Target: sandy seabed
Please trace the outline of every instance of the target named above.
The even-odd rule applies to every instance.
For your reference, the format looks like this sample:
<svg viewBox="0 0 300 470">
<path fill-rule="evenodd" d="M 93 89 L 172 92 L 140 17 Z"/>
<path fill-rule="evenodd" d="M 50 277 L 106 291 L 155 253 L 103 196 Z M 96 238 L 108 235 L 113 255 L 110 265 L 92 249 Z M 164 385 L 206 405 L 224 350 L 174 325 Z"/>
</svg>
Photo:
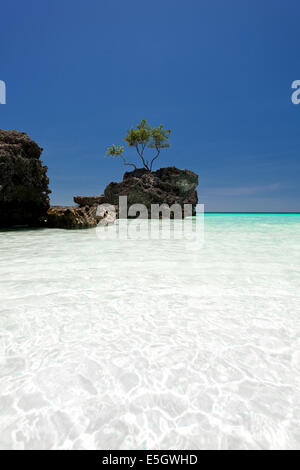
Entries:
<svg viewBox="0 0 300 470">
<path fill-rule="evenodd" d="M 0 449 L 300 449 L 300 215 L 208 214 L 205 218 L 205 244 L 197 250 L 189 250 L 187 242 L 170 240 L 100 240 L 95 229 L 78 231 L 50 230 L 0 231 Z"/>
</svg>

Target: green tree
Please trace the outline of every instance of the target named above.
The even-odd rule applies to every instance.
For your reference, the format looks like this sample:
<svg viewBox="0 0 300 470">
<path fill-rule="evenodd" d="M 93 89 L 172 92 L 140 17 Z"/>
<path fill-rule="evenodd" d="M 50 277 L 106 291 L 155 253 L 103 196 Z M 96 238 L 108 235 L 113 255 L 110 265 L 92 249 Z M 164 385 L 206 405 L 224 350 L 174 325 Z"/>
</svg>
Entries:
<svg viewBox="0 0 300 470">
<path fill-rule="evenodd" d="M 148 171 L 152 171 L 153 165 L 155 161 L 159 156 L 162 149 L 165 148 L 170 147 L 169 138 L 171 130 L 163 128 L 163 124 L 153 128 L 144 119 L 137 125 L 136 129 L 132 128 L 128 130 L 124 139 L 129 147 L 135 147 L 136 151 L 144 166 Z M 121 158 L 125 165 L 131 166 L 137 168 L 135 164 L 127 161 L 124 156 L 124 147 L 122 146 L 113 144 L 112 146 L 107 149 L 106 156 L 114 158 Z M 145 152 L 146 149 L 153 149 L 154 153 L 151 159 L 147 159 Z"/>
</svg>

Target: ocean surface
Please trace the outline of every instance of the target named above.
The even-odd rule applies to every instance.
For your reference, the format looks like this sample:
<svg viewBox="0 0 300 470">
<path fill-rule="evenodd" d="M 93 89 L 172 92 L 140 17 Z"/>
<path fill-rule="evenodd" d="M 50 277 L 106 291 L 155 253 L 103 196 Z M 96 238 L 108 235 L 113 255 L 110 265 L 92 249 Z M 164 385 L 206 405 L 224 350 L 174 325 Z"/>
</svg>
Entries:
<svg viewBox="0 0 300 470">
<path fill-rule="evenodd" d="M 44 229 L 0 231 L 0 449 L 300 449 L 300 214 L 206 214 L 204 218 L 204 242 L 191 244 L 185 239 L 144 240 L 101 239 L 96 229 L 72 231 Z"/>
</svg>

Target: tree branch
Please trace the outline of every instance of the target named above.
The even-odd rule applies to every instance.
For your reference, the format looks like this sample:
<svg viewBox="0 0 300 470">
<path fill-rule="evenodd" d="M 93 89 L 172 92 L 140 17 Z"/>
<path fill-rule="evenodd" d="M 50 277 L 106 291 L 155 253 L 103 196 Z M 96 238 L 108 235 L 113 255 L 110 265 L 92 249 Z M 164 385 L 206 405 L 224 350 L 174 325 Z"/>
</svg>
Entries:
<svg viewBox="0 0 300 470">
<path fill-rule="evenodd" d="M 137 169 L 136 165 L 132 163 L 128 163 L 124 157 L 125 156 L 119 155 L 122 159 L 124 163 L 124 165 L 129 166 L 135 167 L 133 168 L 136 169 Z"/>
<path fill-rule="evenodd" d="M 157 153 L 155 157 L 151 160 L 150 169 L 151 172 L 152 170 L 153 164 L 154 162 L 158 157 L 160 153 L 160 148 L 158 147 L 156 147 L 157 151 Z"/>
<path fill-rule="evenodd" d="M 145 168 L 148 170 L 150 170 L 150 169 L 145 160 L 143 157 L 143 152 L 141 153 L 138 147 L 138 143 L 137 142 L 136 147 L 137 152 L 141 159 Z"/>
</svg>

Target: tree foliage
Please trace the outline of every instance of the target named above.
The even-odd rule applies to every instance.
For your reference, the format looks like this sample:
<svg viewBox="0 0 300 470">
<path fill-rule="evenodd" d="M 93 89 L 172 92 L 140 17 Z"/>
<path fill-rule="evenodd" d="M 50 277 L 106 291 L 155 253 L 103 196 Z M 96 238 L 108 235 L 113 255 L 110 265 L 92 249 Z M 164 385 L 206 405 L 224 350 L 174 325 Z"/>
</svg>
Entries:
<svg viewBox="0 0 300 470">
<path fill-rule="evenodd" d="M 148 171 L 152 171 L 153 165 L 156 160 L 159 156 L 162 149 L 170 147 L 169 138 L 172 130 L 166 129 L 165 130 L 162 124 L 153 128 L 143 119 L 134 130 L 134 128 L 129 129 L 124 139 L 129 147 L 134 147 L 143 165 Z M 125 165 L 133 166 L 136 170 L 136 164 L 127 162 L 124 155 L 124 147 L 122 146 L 113 144 L 112 146 L 107 149 L 106 157 L 121 158 Z M 154 155 L 152 152 L 151 158 L 146 156 L 148 152 L 145 153 L 146 149 L 153 149 Z"/>
</svg>

